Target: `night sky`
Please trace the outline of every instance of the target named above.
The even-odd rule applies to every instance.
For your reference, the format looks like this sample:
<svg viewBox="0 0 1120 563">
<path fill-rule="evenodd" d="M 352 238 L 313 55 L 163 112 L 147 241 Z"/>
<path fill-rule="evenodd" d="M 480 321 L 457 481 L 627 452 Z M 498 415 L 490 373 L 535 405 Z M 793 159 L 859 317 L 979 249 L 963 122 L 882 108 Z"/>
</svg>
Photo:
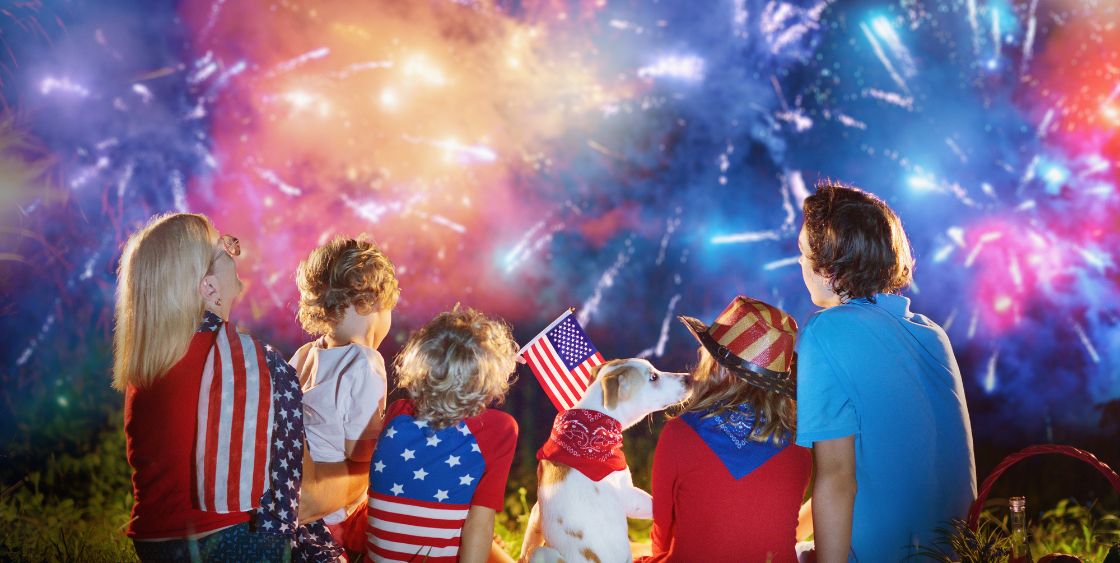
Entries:
<svg viewBox="0 0 1120 563">
<path fill-rule="evenodd" d="M 845 181 L 883 196 L 902 217 L 918 261 L 911 306 L 946 328 L 961 364 L 977 439 L 1043 439 L 1056 427 L 1075 434 L 1097 428 L 1100 404 L 1120 398 L 1118 128 L 1120 124 L 1120 7 L 1107 1 L 934 1 L 496 2 L 152 2 L 44 0 L 0 8 L 0 98 L 8 117 L 0 128 L 0 358 L 3 401 L 10 407 L 66 410 L 86 400 L 111 402 L 109 358 L 116 267 L 123 239 L 156 212 L 198 211 L 243 242 L 240 272 L 248 288 L 233 318 L 289 354 L 306 339 L 295 320 L 295 266 L 313 247 L 336 235 L 364 235 L 380 244 L 397 266 L 402 294 L 383 353 L 391 358 L 411 330 L 458 302 L 507 319 L 523 344 L 570 306 L 606 357 L 643 356 L 666 370 L 685 370 L 697 347 L 675 315 L 713 319 L 736 293 L 770 301 L 805 321 L 813 311 L 796 260 L 801 201 L 821 178 Z M 526 367 L 518 386 L 536 386 Z"/>
</svg>

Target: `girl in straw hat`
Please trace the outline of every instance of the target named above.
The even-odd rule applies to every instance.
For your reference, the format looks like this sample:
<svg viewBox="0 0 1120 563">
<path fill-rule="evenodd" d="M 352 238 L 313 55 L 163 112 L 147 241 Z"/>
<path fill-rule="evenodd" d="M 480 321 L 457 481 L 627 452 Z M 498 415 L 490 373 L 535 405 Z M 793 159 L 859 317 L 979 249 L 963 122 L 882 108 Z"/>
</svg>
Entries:
<svg viewBox="0 0 1120 563">
<path fill-rule="evenodd" d="M 654 457 L 652 481 L 654 519 L 652 555 L 643 562 L 680 561 L 797 561 L 795 543 L 809 531 L 799 529 L 799 509 L 810 479 L 811 457 L 809 450 L 792 444 L 795 421 L 793 358 L 796 323 L 787 313 L 760 301 L 740 296 L 736 298 L 710 326 L 692 317 L 680 317 L 700 343 L 698 364 L 692 372 L 693 393 L 680 416 L 667 422 L 660 436 Z M 807 513 L 800 520 L 809 522 Z"/>
</svg>

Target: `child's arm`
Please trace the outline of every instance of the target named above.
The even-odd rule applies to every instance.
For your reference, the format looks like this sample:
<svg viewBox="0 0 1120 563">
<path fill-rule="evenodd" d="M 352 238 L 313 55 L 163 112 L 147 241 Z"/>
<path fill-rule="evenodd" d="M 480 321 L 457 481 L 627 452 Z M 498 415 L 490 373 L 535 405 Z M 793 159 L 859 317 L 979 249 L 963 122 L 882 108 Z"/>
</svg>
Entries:
<svg viewBox="0 0 1120 563">
<path fill-rule="evenodd" d="M 346 506 L 355 499 L 364 494 L 368 486 L 368 475 L 352 472 L 348 463 L 325 463 L 312 461 L 309 451 L 305 446 L 299 510 L 299 522 L 311 522 Z"/>
<path fill-rule="evenodd" d="M 471 505 L 462 529 L 461 541 L 458 560 L 462 563 L 485 563 L 489 559 L 493 542 L 493 535 L 495 516 L 495 511 L 490 508 L 478 505 Z"/>
<path fill-rule="evenodd" d="M 346 433 L 344 447 L 346 458 L 356 466 L 363 466 L 366 473 L 374 451 L 377 437 L 382 430 L 386 391 L 384 368 L 378 354 L 377 361 L 371 361 L 369 371 L 361 370 L 348 375 L 355 376 L 349 401 L 346 407 Z"/>
<path fill-rule="evenodd" d="M 345 453 L 348 460 L 355 463 L 364 464 L 368 465 L 371 460 L 376 443 L 376 439 L 365 439 L 361 440 L 345 440 Z"/>
</svg>

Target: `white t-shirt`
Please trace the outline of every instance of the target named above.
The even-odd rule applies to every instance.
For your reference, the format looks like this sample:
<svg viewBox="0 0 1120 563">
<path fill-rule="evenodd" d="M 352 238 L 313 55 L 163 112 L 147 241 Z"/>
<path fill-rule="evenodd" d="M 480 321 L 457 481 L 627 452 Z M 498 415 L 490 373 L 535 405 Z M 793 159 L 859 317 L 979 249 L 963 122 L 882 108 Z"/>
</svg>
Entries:
<svg viewBox="0 0 1120 563">
<path fill-rule="evenodd" d="M 375 439 L 380 429 L 379 425 L 369 425 L 373 418 L 383 416 L 387 386 L 385 362 L 378 351 L 359 344 L 330 348 L 321 339 L 306 344 L 297 351 L 290 362 L 298 372 L 303 394 L 304 425 L 310 456 L 315 462 L 340 462 L 346 460 L 345 440 Z M 323 519 L 329 524 L 339 523 L 362 503 L 360 499 L 356 504 L 337 511 Z"/>
</svg>

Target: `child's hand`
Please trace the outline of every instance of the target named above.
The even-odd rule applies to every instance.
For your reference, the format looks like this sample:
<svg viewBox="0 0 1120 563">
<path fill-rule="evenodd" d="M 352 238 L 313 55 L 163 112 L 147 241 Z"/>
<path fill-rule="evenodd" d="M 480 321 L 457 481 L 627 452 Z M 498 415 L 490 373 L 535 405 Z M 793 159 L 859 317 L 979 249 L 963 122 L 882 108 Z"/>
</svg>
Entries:
<svg viewBox="0 0 1120 563">
<path fill-rule="evenodd" d="M 517 355 L 515 359 L 517 363 L 522 364 L 526 364 L 527 362 L 523 356 L 524 355 Z"/>
</svg>

